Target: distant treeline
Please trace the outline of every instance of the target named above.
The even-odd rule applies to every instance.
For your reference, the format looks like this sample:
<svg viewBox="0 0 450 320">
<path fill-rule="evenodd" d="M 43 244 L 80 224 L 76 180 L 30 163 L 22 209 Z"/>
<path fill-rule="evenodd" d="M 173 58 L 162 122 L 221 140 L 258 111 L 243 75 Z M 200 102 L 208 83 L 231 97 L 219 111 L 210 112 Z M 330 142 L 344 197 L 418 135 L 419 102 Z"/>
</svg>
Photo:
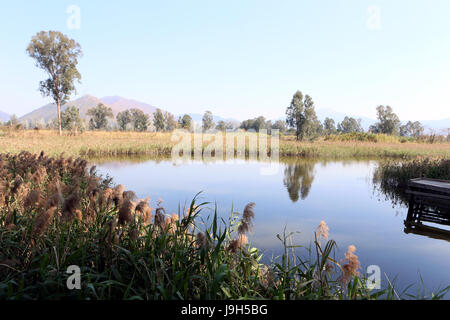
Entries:
<svg viewBox="0 0 450 320">
<path fill-rule="evenodd" d="M 391 107 L 381 105 L 376 108 L 378 121 L 366 131 L 361 127 L 361 120 L 346 116 L 341 122 L 337 123 L 332 119 L 327 117 L 323 122 L 319 121 L 316 114 L 314 102 L 309 95 L 305 95 L 300 91 L 296 91 L 286 111 L 286 120 L 271 121 L 262 116 L 240 122 L 226 121 L 219 121 L 215 123 L 211 111 L 206 111 L 203 116 L 201 124 L 195 124 L 191 116 L 186 114 L 176 119 L 173 114 L 158 109 L 151 115 L 145 113 L 141 110 L 133 108 L 120 112 L 114 117 L 112 109 L 100 103 L 96 107 L 89 109 L 87 113 L 88 119 L 81 118 L 78 107 L 72 106 L 61 112 L 61 125 L 63 130 L 79 133 L 88 130 L 115 131 L 136 131 L 169 132 L 175 129 L 184 129 L 190 131 L 205 131 L 209 130 L 234 131 L 239 129 L 258 132 L 264 129 L 270 134 L 272 130 L 277 130 L 284 135 L 293 135 L 298 140 L 313 140 L 319 137 L 343 134 L 383 134 L 403 137 L 418 138 L 424 136 L 424 126 L 418 121 L 409 121 L 403 125 Z M 12 127 L 22 127 L 26 129 L 58 128 L 58 120 L 54 119 L 46 124 L 44 120 L 20 123 L 15 115 L 4 125 Z M 450 140 L 450 128 L 440 134 L 441 138 Z M 431 136 L 439 136 L 435 132 Z"/>
</svg>

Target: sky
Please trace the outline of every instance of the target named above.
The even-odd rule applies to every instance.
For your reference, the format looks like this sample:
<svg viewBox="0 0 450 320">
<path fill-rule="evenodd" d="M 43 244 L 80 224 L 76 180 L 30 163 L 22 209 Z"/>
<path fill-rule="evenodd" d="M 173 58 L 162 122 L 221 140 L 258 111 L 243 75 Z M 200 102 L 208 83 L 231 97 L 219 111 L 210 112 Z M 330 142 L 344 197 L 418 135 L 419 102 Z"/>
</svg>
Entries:
<svg viewBox="0 0 450 320">
<path fill-rule="evenodd" d="M 74 98 L 87 94 L 99 97 L 117 95 L 151 104 L 176 114 L 199 113 L 209 110 L 218 115 L 242 120 L 262 115 L 272 120 L 283 117 L 293 95 L 298 89 L 312 97 L 318 109 L 331 109 L 345 114 L 376 118 L 376 105 L 390 105 L 402 120 L 428 120 L 450 118 L 450 0 L 379 0 L 279 1 L 253 0 L 203 1 L 189 0 L 141 1 L 21 0 L 9 1 L 1 0 L 0 21 L 0 111 L 21 116 L 52 101 L 38 92 L 38 83 L 47 76 L 25 52 L 32 36 L 42 30 L 59 30 L 80 43 L 83 53 L 78 66 L 83 79 Z"/>
</svg>

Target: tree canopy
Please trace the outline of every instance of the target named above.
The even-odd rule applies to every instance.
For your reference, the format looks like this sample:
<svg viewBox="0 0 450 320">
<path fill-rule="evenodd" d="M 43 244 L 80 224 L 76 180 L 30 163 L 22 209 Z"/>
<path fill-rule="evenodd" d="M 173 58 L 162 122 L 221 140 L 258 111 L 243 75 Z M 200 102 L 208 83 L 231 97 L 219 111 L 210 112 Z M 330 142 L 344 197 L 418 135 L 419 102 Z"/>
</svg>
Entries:
<svg viewBox="0 0 450 320">
<path fill-rule="evenodd" d="M 61 105 L 68 101 L 69 97 L 75 90 L 75 81 L 80 82 L 81 76 L 77 68 L 78 58 L 82 56 L 81 46 L 75 41 L 58 31 L 41 31 L 34 36 L 27 48 L 27 52 L 36 62 L 36 66 L 46 71 L 48 78 L 40 82 L 39 89 L 43 95 L 52 97 L 57 107 L 58 123 L 60 136 L 62 134 L 61 111 Z"/>
</svg>

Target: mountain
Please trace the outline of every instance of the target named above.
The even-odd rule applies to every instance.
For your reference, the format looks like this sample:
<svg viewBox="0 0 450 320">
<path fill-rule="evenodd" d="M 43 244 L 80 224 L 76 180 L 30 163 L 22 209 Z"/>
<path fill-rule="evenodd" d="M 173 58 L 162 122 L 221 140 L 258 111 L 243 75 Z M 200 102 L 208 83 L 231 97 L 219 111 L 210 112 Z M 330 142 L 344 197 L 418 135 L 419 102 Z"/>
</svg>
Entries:
<svg viewBox="0 0 450 320">
<path fill-rule="evenodd" d="M 0 118 L 1 122 L 6 122 L 10 119 L 10 115 L 4 112 L 0 111 Z"/>
<path fill-rule="evenodd" d="M 450 118 L 446 118 L 448 119 L 436 120 L 420 121 L 425 127 L 425 129 L 431 129 L 438 132 L 438 134 L 440 130 L 444 130 L 450 128 Z"/>
<path fill-rule="evenodd" d="M 112 108 L 113 112 L 115 115 L 119 112 L 129 109 L 134 108 L 142 110 L 143 112 L 151 115 L 156 111 L 157 107 L 138 101 L 117 96 L 107 96 L 109 97 L 104 97 L 100 99 L 102 102 Z"/>
<path fill-rule="evenodd" d="M 142 111 L 151 115 L 156 109 L 154 106 L 134 100 L 123 98 L 124 97 L 114 96 L 104 97 L 100 99 L 90 95 L 86 95 L 62 105 L 62 111 L 66 110 L 68 107 L 75 106 L 80 109 L 80 116 L 85 119 L 88 111 L 88 110 L 102 103 L 111 108 L 115 117 L 120 112 L 132 108 L 141 109 Z M 46 123 L 57 117 L 56 104 L 51 103 L 37 109 L 19 118 L 19 121 L 40 121 L 42 118 Z"/>
<path fill-rule="evenodd" d="M 40 121 L 42 118 L 46 123 L 57 117 L 57 111 L 56 104 L 50 103 L 31 112 L 19 118 L 19 121 Z M 93 96 L 89 95 L 85 95 L 75 100 L 69 102 L 65 104 L 61 107 L 62 111 L 66 110 L 68 107 L 75 106 L 80 109 L 80 117 L 85 117 L 88 110 L 96 106 L 103 101 Z"/>
</svg>

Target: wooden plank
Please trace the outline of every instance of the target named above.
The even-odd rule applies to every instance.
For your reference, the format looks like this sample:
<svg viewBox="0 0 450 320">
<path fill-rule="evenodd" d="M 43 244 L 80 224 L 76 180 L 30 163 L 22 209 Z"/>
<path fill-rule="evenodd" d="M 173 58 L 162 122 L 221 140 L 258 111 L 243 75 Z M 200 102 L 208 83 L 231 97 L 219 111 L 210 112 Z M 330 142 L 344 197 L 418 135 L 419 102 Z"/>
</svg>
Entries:
<svg viewBox="0 0 450 320">
<path fill-rule="evenodd" d="M 450 195 L 450 181 L 433 179 L 423 178 L 415 178 L 417 179 L 412 179 L 408 182 L 409 187 L 414 187 L 419 188 L 428 189 L 445 193 L 449 193 Z"/>
</svg>

